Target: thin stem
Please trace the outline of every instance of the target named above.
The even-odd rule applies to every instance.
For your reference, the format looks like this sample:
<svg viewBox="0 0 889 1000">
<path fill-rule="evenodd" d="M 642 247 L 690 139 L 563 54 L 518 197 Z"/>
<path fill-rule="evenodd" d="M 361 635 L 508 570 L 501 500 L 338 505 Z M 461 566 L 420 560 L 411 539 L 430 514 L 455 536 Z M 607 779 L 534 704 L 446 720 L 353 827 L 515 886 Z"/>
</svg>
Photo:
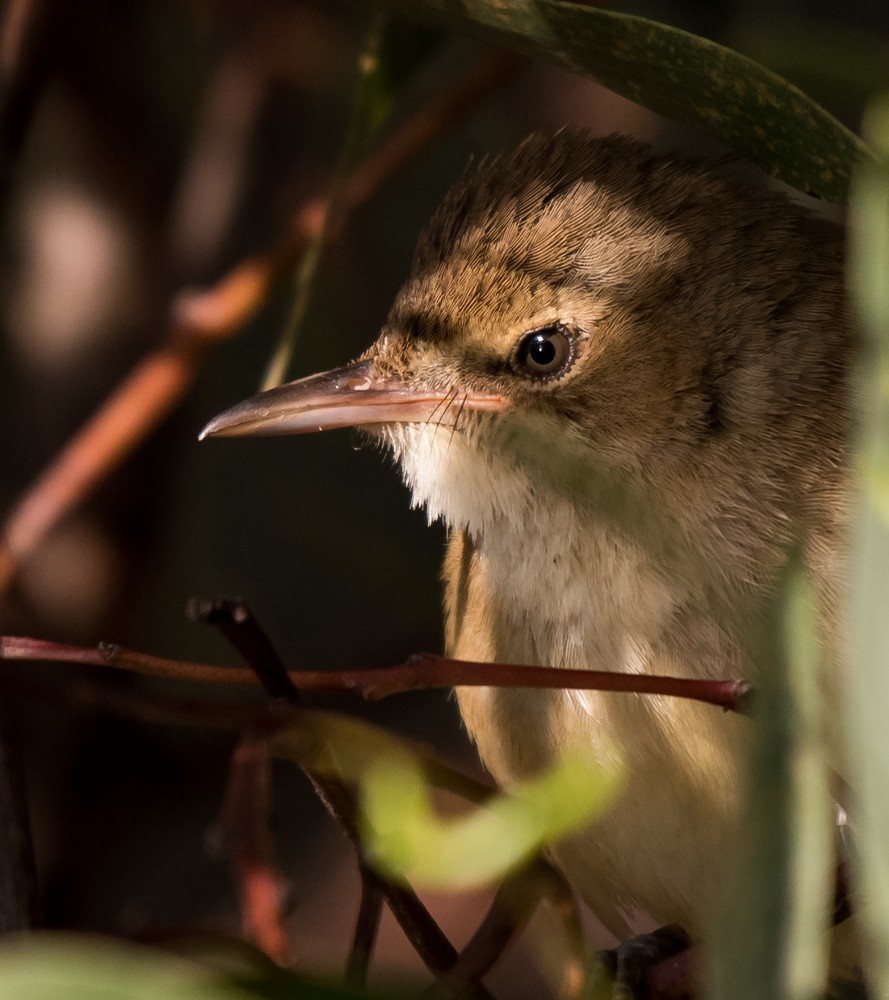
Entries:
<svg viewBox="0 0 889 1000">
<path fill-rule="evenodd" d="M 358 988 L 365 985 L 370 961 L 376 942 L 383 910 L 384 896 L 379 877 L 365 865 L 361 865 L 361 899 L 351 948 L 346 967 L 346 981 L 350 986 Z"/>
<path fill-rule="evenodd" d="M 744 680 L 707 680 L 589 670 L 456 660 L 423 652 L 391 667 L 344 671 L 286 671 L 289 681 L 301 692 L 352 693 L 371 701 L 410 691 L 449 687 L 470 686 L 592 690 L 617 693 L 657 695 L 694 700 L 740 714 L 750 714 L 753 692 L 751 685 Z M 256 686 L 262 683 L 252 669 L 230 668 L 179 661 L 133 651 L 115 644 L 102 643 L 95 647 L 81 647 L 24 637 L 0 636 L 0 660 L 71 662 L 116 668 L 134 673 L 209 683 Z"/>
<path fill-rule="evenodd" d="M 309 243 L 298 265 L 290 313 L 263 380 L 262 388 L 267 389 L 281 384 L 285 379 L 292 360 L 301 326 L 308 308 L 323 254 L 334 230 L 335 217 L 339 214 L 348 179 L 362 150 L 366 147 L 371 128 L 370 122 L 373 115 L 373 94 L 380 69 L 381 52 L 388 18 L 379 11 L 373 14 L 360 55 L 357 61 L 358 75 L 352 102 L 352 110 L 343 145 L 323 207 L 320 227 Z"/>
<path fill-rule="evenodd" d="M 562 925 L 569 953 L 569 957 L 562 971 L 562 980 L 559 991 L 560 1000 L 579 1000 L 586 995 L 588 958 L 585 937 L 578 903 L 569 883 L 562 872 L 541 856 L 536 862 L 540 873 L 542 895 L 546 898 Z"/>
<path fill-rule="evenodd" d="M 51 62 L 48 51 L 52 43 L 51 18 L 53 11 L 53 0 L 8 0 L 0 20 L 0 199 L 5 197 L 13 172 L 13 168 L 23 143 L 41 93 L 48 77 Z"/>
<path fill-rule="evenodd" d="M 248 734 L 242 738 L 232 757 L 230 776 L 221 817 L 224 850 L 230 859 L 237 883 L 245 934 L 276 963 L 287 966 L 291 960 L 291 951 L 283 920 L 283 902 L 288 896 L 287 882 L 275 867 L 273 842 L 270 830 L 270 778 L 271 758 L 266 740 L 253 734 Z"/>
<path fill-rule="evenodd" d="M 299 692 L 264 630 L 259 625 L 246 603 L 241 600 L 223 599 L 214 601 L 196 598 L 189 602 L 186 612 L 190 618 L 216 627 L 245 659 L 269 696 L 293 705 L 300 704 Z"/>
<path fill-rule="evenodd" d="M 424 995 L 424 1000 L 447 1000 L 462 995 L 467 986 L 478 984 L 501 956 L 511 942 L 527 923 L 540 900 L 542 887 L 540 874 L 536 862 L 532 862 L 529 866 L 506 878 L 498 888 L 489 909 L 478 928 L 461 952 L 457 962 L 447 975 L 441 977 Z"/>
</svg>

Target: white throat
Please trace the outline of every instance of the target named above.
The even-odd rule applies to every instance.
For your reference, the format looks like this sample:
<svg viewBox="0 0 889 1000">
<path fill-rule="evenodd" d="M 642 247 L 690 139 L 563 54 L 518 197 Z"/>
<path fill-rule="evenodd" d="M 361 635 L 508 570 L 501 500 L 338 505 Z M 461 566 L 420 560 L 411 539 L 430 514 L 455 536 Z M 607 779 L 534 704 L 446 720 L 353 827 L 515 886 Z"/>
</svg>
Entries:
<svg viewBox="0 0 889 1000">
<path fill-rule="evenodd" d="M 644 671 L 646 637 L 656 635 L 675 601 L 676 592 L 656 570 L 649 552 L 564 486 L 581 461 L 575 445 L 547 439 L 545 463 L 524 461 L 501 440 L 470 439 L 443 426 L 404 424 L 388 428 L 388 437 L 412 494 L 413 506 L 424 507 L 431 522 L 440 519 L 452 530 L 466 530 L 478 551 L 492 590 L 507 603 L 516 622 L 514 655 L 526 661 L 598 669 Z"/>
</svg>

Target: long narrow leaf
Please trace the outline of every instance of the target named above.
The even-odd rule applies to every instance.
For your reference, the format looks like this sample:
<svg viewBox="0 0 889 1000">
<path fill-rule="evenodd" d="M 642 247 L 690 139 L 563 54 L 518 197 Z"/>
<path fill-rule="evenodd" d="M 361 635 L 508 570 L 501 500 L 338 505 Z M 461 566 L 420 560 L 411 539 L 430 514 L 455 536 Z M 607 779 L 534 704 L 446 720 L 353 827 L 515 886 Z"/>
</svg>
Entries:
<svg viewBox="0 0 889 1000">
<path fill-rule="evenodd" d="M 819 659 L 813 602 L 800 569 L 792 566 L 782 602 L 776 605 L 765 628 L 760 660 L 747 809 L 740 835 L 741 850 L 731 858 L 733 890 L 724 902 L 713 944 L 712 996 L 720 1000 L 810 1000 L 822 991 L 827 972 L 829 879 L 832 858 L 831 821 L 818 668 Z"/>
<path fill-rule="evenodd" d="M 870 933 L 871 963 L 879 997 L 889 994 L 889 740 L 886 717 L 889 712 L 889 615 L 886 608 L 889 591 L 889 98 L 885 98 L 868 117 L 868 135 L 879 155 L 878 163 L 868 164 L 858 175 L 853 198 L 852 282 L 866 337 L 866 360 L 860 376 L 860 432 L 857 457 L 861 496 L 852 559 L 851 646 L 848 709 L 848 735 L 853 754 L 854 772 L 851 777 L 856 796 L 853 818 L 857 834 L 861 894 L 866 904 L 861 912 Z"/>
<path fill-rule="evenodd" d="M 799 89 L 751 59 L 707 39 L 640 17 L 552 0 L 384 0 L 412 17 L 427 17 L 458 31 L 479 31 L 494 42 L 589 77 L 620 94 L 663 115 L 711 134 L 753 163 L 796 188 L 834 202 L 845 202 L 852 169 L 865 151 L 857 137 Z"/>
</svg>

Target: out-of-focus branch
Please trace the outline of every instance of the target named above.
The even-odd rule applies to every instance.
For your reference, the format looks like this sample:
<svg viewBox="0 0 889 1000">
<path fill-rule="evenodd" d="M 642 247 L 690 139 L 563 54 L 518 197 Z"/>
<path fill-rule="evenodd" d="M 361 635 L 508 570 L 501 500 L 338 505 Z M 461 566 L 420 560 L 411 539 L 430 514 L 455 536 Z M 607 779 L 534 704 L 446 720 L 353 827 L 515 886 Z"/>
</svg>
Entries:
<svg viewBox="0 0 889 1000">
<path fill-rule="evenodd" d="M 220 823 L 224 853 L 230 858 L 239 892 L 245 935 L 278 964 L 287 965 L 291 960 L 291 949 L 283 924 L 283 904 L 288 894 L 287 882 L 275 867 L 273 845 L 270 830 L 270 775 L 271 759 L 266 739 L 249 733 L 242 738 L 232 757 L 230 776 Z"/>
<path fill-rule="evenodd" d="M 371 956 L 376 943 L 383 911 L 384 896 L 380 884 L 380 880 L 376 873 L 365 865 L 361 865 L 361 898 L 351 946 L 346 968 L 346 982 L 352 987 L 363 987 L 366 981 Z"/>
<path fill-rule="evenodd" d="M 547 877 L 542 866 L 535 860 L 528 866 L 505 879 L 498 888 L 487 914 L 461 953 L 458 961 L 447 975 L 441 977 L 424 995 L 424 1000 L 449 1000 L 462 995 L 467 986 L 478 982 L 487 974 L 511 942 L 527 923 L 542 897 Z"/>
<path fill-rule="evenodd" d="M 702 702 L 743 714 L 749 712 L 753 692 L 749 683 L 741 680 L 702 680 L 616 672 L 456 660 L 424 652 L 391 667 L 343 671 L 286 671 L 289 680 L 298 690 L 331 693 L 353 693 L 371 701 L 408 691 L 460 686 L 486 686 L 589 690 L 679 697 Z M 115 644 L 103 643 L 95 647 L 81 647 L 24 637 L 0 636 L 0 660 L 70 662 L 110 667 L 146 675 L 211 683 L 258 686 L 261 682 L 253 670 L 178 661 L 136 652 Z"/>
<path fill-rule="evenodd" d="M 548 901 L 562 925 L 568 950 L 568 955 L 562 973 L 562 980 L 559 986 L 559 1000 L 579 1000 L 587 995 L 587 976 L 588 960 L 585 937 L 578 902 L 566 878 L 558 869 L 543 858 L 539 858 L 537 862 L 539 873 L 541 895 Z"/>
<path fill-rule="evenodd" d="M 5 195 L 17 156 L 27 132 L 36 104 L 48 75 L 49 63 L 48 54 L 53 0 L 8 0 L 0 20 L 0 199 Z"/>
<path fill-rule="evenodd" d="M 302 324 L 307 311 L 326 247 L 333 235 L 345 188 L 363 150 L 367 147 L 373 130 L 375 95 L 379 86 L 382 52 L 389 29 L 389 18 L 380 10 L 373 10 L 362 48 L 356 63 L 357 75 L 351 106 L 351 111 L 341 148 L 323 204 L 319 229 L 308 243 L 296 271 L 289 316 L 270 359 L 262 384 L 264 391 L 286 381 Z"/>
<path fill-rule="evenodd" d="M 209 290 L 182 292 L 173 303 L 165 342 L 146 356 L 17 501 L 7 517 L 0 538 L 0 595 L 7 589 L 19 568 L 55 524 L 84 500 L 141 443 L 183 398 L 195 379 L 208 351 L 236 334 L 261 306 L 273 286 L 291 271 L 309 241 L 320 230 L 326 213 L 324 199 L 313 199 L 302 206 L 277 244 L 264 253 L 241 262 Z M 369 199 L 383 183 L 440 136 L 512 72 L 514 59 L 496 55 L 452 90 L 421 111 L 389 139 L 347 181 L 337 225 L 338 231 L 347 214 Z"/>
</svg>

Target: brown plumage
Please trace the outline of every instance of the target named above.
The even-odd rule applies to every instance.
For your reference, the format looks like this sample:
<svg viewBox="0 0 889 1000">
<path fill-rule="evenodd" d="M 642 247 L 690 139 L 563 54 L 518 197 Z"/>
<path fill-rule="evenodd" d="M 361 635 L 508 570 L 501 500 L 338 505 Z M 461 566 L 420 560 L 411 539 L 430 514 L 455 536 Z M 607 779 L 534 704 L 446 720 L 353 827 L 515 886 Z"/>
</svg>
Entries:
<svg viewBox="0 0 889 1000">
<path fill-rule="evenodd" d="M 702 677 L 756 676 L 750 654 L 751 626 L 797 536 L 816 582 L 824 637 L 834 649 L 846 527 L 847 381 L 852 340 L 843 291 L 841 232 L 787 197 L 699 161 L 660 155 L 630 139 L 564 132 L 551 139 L 530 138 L 515 151 L 471 170 L 447 196 L 420 242 L 411 276 L 398 296 L 379 339 L 360 361 L 322 380 L 308 379 L 244 404 L 210 424 L 209 433 L 294 432 L 348 424 L 367 426 L 394 450 L 416 502 L 449 525 L 451 539 L 445 564 L 447 652 L 459 658 Z M 723 877 L 728 834 L 737 819 L 747 721 L 667 698 L 474 688 L 456 692 L 464 719 L 489 770 L 504 784 L 551 764 L 573 746 L 624 759 L 628 779 L 621 799 L 601 823 L 555 848 L 555 855 L 605 924 L 624 936 L 637 909 L 700 934 L 711 891 Z"/>
</svg>

